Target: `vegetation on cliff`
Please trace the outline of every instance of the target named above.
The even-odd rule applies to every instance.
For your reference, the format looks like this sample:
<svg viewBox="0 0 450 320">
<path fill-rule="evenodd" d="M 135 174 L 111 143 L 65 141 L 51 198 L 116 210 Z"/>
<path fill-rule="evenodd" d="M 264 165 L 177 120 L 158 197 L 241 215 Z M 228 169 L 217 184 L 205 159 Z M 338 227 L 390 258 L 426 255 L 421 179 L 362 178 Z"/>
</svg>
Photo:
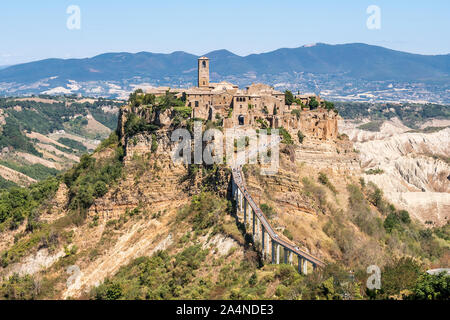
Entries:
<svg viewBox="0 0 450 320">
<path fill-rule="evenodd" d="M 69 188 L 69 202 L 68 207 L 74 215 L 74 223 L 81 223 L 85 216 L 87 209 L 91 206 L 95 199 L 104 196 L 112 185 L 120 178 L 122 174 L 124 151 L 124 147 L 119 145 L 116 133 L 112 133 L 110 137 L 101 144 L 100 149 L 107 148 L 113 150 L 113 156 L 101 159 L 97 159 L 91 155 L 84 154 L 81 158 L 80 163 L 64 174 L 63 178 L 64 182 Z"/>
<path fill-rule="evenodd" d="M 42 203 L 52 197 L 59 185 L 59 179 L 53 178 L 33 185 L 28 188 L 23 188 L 15 187 L 4 191 L 0 191 L 0 231 L 4 231 L 5 228 L 14 229 L 18 227 L 24 220 L 28 219 L 29 229 L 33 229 L 33 219 L 37 214 Z"/>
<path fill-rule="evenodd" d="M 127 118 L 125 124 L 125 132 L 126 136 L 130 137 L 142 132 L 154 132 L 159 129 L 162 125 L 159 119 L 160 115 L 170 109 L 171 125 L 172 128 L 176 128 L 187 124 L 187 119 L 191 117 L 192 109 L 185 106 L 185 102 L 181 99 L 176 98 L 173 92 L 167 91 L 164 96 L 155 97 L 153 94 L 145 94 L 142 90 L 138 89 L 130 95 L 129 101 L 129 105 L 134 108 L 134 112 L 130 113 Z"/>
<path fill-rule="evenodd" d="M 338 113 L 338 111 L 335 107 L 334 103 L 329 101 L 322 100 L 319 104 L 319 100 L 318 102 L 315 96 L 311 97 L 308 103 L 308 105 L 306 105 L 299 99 L 295 98 L 295 97 L 291 91 L 287 90 L 285 92 L 285 99 L 286 105 L 290 106 L 294 104 L 295 104 L 299 106 L 301 108 L 292 110 L 292 114 L 296 114 L 298 119 L 300 115 L 301 109 L 308 107 L 312 110 L 317 109 L 319 106 L 324 108 L 328 110 L 329 111 L 333 110 L 334 112 Z"/>
</svg>

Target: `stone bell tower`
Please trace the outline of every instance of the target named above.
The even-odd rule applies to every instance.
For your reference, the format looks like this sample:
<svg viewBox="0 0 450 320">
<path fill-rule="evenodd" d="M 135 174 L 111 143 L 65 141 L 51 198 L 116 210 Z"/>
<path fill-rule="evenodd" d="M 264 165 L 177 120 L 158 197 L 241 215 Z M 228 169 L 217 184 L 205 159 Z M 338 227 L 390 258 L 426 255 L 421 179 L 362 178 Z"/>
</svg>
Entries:
<svg viewBox="0 0 450 320">
<path fill-rule="evenodd" d="M 200 88 L 205 87 L 209 87 L 209 59 L 206 57 L 202 57 L 198 59 L 198 87 Z"/>
</svg>

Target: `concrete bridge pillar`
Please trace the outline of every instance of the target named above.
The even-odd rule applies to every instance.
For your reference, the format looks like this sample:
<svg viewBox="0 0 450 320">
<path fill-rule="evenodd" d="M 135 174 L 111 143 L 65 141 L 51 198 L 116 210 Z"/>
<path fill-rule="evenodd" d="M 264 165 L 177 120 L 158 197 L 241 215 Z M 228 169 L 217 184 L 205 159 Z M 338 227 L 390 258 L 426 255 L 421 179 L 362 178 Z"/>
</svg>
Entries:
<svg viewBox="0 0 450 320">
<path fill-rule="evenodd" d="M 258 240 L 262 240 L 261 239 L 259 236 L 261 229 L 261 223 L 258 217 L 257 220 L 257 230 L 256 232 Z"/>
<path fill-rule="evenodd" d="M 239 188 L 240 200 L 239 202 L 240 208 L 241 213 L 243 210 L 243 199 L 244 197 L 242 192 Z"/>
<path fill-rule="evenodd" d="M 266 248 L 267 248 L 266 251 L 267 255 L 266 253 L 266 258 L 269 259 L 270 245 L 270 237 L 268 232 L 267 232 L 266 237 L 267 241 Z"/>
<path fill-rule="evenodd" d="M 276 244 L 272 239 L 272 253 L 271 251 L 272 255 L 272 264 L 275 264 L 275 248 Z"/>
<path fill-rule="evenodd" d="M 246 225 L 247 219 L 247 200 L 244 196 L 244 225 Z"/>
<path fill-rule="evenodd" d="M 255 232 L 255 222 L 256 224 L 255 217 L 255 213 L 252 209 L 252 220 L 253 230 L 252 235 L 254 243 L 256 241 Z"/>
<path fill-rule="evenodd" d="M 303 259 L 303 274 L 306 275 L 307 275 L 308 271 L 307 266 L 308 261 L 305 259 Z"/>
<path fill-rule="evenodd" d="M 264 259 L 265 251 L 265 230 L 264 226 L 262 226 L 261 235 L 262 240 L 261 241 L 261 246 L 263 259 Z"/>
<path fill-rule="evenodd" d="M 302 260 L 300 256 L 298 255 L 297 254 L 298 262 L 298 271 L 301 275 L 302 271 Z"/>
<path fill-rule="evenodd" d="M 287 249 L 284 247 L 283 246 L 284 251 L 283 249 L 284 253 L 284 264 L 287 264 L 288 262 L 288 251 L 289 253 L 288 249 Z"/>
<path fill-rule="evenodd" d="M 280 246 L 281 245 L 277 244 L 277 264 L 280 264 Z"/>
<path fill-rule="evenodd" d="M 293 252 L 291 251 L 289 251 L 289 264 L 292 265 L 293 265 Z"/>
<path fill-rule="evenodd" d="M 231 196 L 234 197 L 235 197 L 236 188 L 236 184 L 233 178 L 231 182 L 232 186 L 232 191 Z"/>
<path fill-rule="evenodd" d="M 241 189 L 238 188 L 238 209 L 240 213 L 242 210 L 241 200 L 242 192 L 241 194 Z"/>
</svg>

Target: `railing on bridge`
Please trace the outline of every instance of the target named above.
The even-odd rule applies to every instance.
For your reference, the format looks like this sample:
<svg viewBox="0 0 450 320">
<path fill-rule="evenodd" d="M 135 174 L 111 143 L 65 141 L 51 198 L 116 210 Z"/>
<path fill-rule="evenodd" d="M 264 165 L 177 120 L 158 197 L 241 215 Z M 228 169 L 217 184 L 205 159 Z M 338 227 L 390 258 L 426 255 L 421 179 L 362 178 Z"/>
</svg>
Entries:
<svg viewBox="0 0 450 320">
<path fill-rule="evenodd" d="M 276 232 L 274 231 L 267 218 L 252 198 L 246 187 L 245 180 L 240 167 L 232 168 L 232 195 L 236 201 L 237 213 L 243 213 L 243 222 L 247 228 L 247 220 L 251 221 L 253 241 L 260 242 L 263 258 L 268 260 L 271 255 L 271 263 L 280 264 L 280 250 L 282 247 L 284 254 L 284 263 L 288 264 L 293 264 L 293 255 L 296 255 L 298 260 L 298 271 L 306 275 L 308 271 L 308 261 L 312 266 L 313 271 L 318 267 L 324 267 L 325 263 L 317 258 L 308 253 L 303 251 L 293 244 L 280 238 Z M 251 217 L 247 216 L 251 213 Z"/>
</svg>

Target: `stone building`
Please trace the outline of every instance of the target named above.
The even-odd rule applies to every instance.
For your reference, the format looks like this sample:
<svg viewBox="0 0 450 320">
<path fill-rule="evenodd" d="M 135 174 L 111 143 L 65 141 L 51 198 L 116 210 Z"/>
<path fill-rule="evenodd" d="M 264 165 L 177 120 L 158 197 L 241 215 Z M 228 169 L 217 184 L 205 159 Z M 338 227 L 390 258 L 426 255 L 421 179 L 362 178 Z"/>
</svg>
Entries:
<svg viewBox="0 0 450 320">
<path fill-rule="evenodd" d="M 307 137 L 319 139 L 334 139 L 338 136 L 337 127 L 337 113 L 320 108 L 313 110 L 303 109 L 298 105 L 286 105 L 284 92 L 279 91 L 268 85 L 258 83 L 242 89 L 235 85 L 225 81 L 218 83 L 210 82 L 210 60 L 206 57 L 200 57 L 198 61 L 198 86 L 188 89 L 176 89 L 177 97 L 185 99 L 186 105 L 192 108 L 192 117 L 206 120 L 217 121 L 223 120 L 223 128 L 229 128 L 237 126 L 259 126 L 263 125 L 273 128 L 283 127 L 295 137 L 300 129 Z M 306 106 L 314 95 L 297 95 L 296 97 Z M 158 88 L 148 91 L 149 93 L 160 94 L 167 88 Z M 320 103 L 320 97 L 315 96 L 316 100 Z"/>
</svg>

